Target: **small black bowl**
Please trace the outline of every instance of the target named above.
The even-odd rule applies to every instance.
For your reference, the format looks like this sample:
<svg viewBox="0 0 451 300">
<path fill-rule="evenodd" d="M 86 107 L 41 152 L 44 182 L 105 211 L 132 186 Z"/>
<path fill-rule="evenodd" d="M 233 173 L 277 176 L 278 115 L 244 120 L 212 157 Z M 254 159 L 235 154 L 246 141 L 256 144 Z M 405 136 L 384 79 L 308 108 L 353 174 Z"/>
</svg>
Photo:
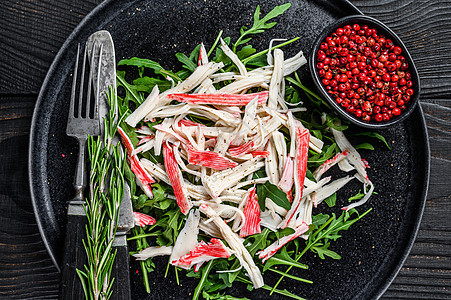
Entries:
<svg viewBox="0 0 451 300">
<path fill-rule="evenodd" d="M 386 25 L 374 18 L 362 15 L 353 15 L 338 20 L 334 23 L 325 28 L 317 38 L 313 45 L 309 59 L 309 68 L 315 83 L 318 89 L 324 97 L 338 114 L 352 123 L 362 127 L 376 129 L 386 128 L 407 118 L 412 112 L 419 101 L 420 89 L 420 82 L 418 73 L 411 56 L 406 47 L 399 37 L 389 28 Z M 388 121 L 377 122 L 372 120 L 367 122 L 348 112 L 335 101 L 327 92 L 323 85 L 317 70 L 317 53 L 322 42 L 338 28 L 349 24 L 351 25 L 355 23 L 362 25 L 367 25 L 371 28 L 375 28 L 379 34 L 383 34 L 387 39 L 391 39 L 395 45 L 400 47 L 403 55 L 409 65 L 409 70 L 411 74 L 412 88 L 415 92 L 406 106 L 405 110 L 398 116 L 394 116 Z"/>
</svg>

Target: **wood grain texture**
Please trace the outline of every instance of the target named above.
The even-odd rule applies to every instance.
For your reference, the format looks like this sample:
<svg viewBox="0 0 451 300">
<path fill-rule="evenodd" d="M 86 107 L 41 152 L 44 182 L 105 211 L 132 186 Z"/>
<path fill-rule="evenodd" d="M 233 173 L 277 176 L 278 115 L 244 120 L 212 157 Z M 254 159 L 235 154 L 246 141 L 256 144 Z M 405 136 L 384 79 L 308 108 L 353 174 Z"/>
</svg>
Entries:
<svg viewBox="0 0 451 300">
<path fill-rule="evenodd" d="M 1 230 L 0 239 L 0 298 L 8 297 L 12 299 L 55 298 L 59 281 L 59 276 L 48 255 L 37 227 L 30 200 L 27 172 L 28 135 L 31 119 L 31 114 L 37 97 L 23 96 L 15 97 L 1 97 L 0 108 L 0 163 L 0 226 Z"/>
<path fill-rule="evenodd" d="M 30 0 L 2 0 L 0 6 L 0 56 L 2 60 L 10 62 L 0 67 L 0 94 L 37 94 L 47 71 L 55 55 L 67 37 L 86 14 L 90 12 L 102 0 L 64 1 L 42 0 L 38 1 Z"/>
<path fill-rule="evenodd" d="M 101 0 L 22 0 L 1 0 L 0 5 L 0 158 L 0 275 L 0 298 L 19 299 L 53 299 L 57 297 L 59 277 L 43 245 L 36 225 L 29 197 L 27 170 L 28 135 L 33 108 L 40 86 L 49 67 L 60 46 L 78 23 Z M 431 147 L 431 178 L 427 203 L 418 237 L 409 257 L 393 283 L 386 292 L 382 299 L 451 299 L 451 78 L 451 53 L 448 49 L 451 42 L 451 1 L 425 0 L 356 0 L 352 2 L 366 14 L 378 18 L 397 32 L 409 48 L 419 70 L 422 86 L 421 100 L 427 124 Z"/>
</svg>

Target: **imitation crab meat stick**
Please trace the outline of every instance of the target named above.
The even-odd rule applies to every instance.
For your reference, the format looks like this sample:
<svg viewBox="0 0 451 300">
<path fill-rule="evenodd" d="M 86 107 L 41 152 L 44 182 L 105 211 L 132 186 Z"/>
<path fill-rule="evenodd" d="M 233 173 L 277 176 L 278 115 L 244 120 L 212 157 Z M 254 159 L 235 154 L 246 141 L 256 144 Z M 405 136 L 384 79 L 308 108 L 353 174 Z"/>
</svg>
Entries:
<svg viewBox="0 0 451 300">
<path fill-rule="evenodd" d="M 203 105 L 191 105 L 191 108 L 190 113 L 196 115 L 202 116 L 211 120 L 215 122 L 222 120 L 229 126 L 238 127 L 241 123 L 241 119 L 236 117 L 229 113 L 224 111 L 217 110 L 213 108 Z"/>
<path fill-rule="evenodd" d="M 268 89 L 268 85 L 264 76 L 254 76 L 252 77 L 248 77 L 243 79 L 237 80 L 225 86 L 218 90 L 218 92 L 223 93 L 230 93 L 235 94 L 240 93 L 254 87 L 261 87 L 265 89 Z"/>
<path fill-rule="evenodd" d="M 288 109 L 284 102 L 284 80 L 285 80 L 283 75 L 284 71 L 284 67 L 283 60 L 284 58 L 283 51 L 279 49 L 274 49 L 274 67 L 273 72 L 270 83 L 269 90 L 269 96 L 268 107 L 271 109 L 276 109 L 279 104 L 284 110 Z"/>
<path fill-rule="evenodd" d="M 362 199 L 347 206 L 342 208 L 342 209 L 347 211 L 348 210 L 359 206 L 362 205 L 367 202 L 367 201 L 371 196 L 374 190 L 374 186 L 372 182 L 370 180 L 368 184 L 364 184 L 364 189 L 365 195 Z M 366 190 L 367 186 L 369 186 L 369 190 Z"/>
<path fill-rule="evenodd" d="M 167 94 L 172 93 L 185 93 L 191 90 L 203 82 L 207 78 L 214 73 L 221 69 L 224 65 L 222 62 L 218 63 L 211 62 L 197 67 L 191 75 L 184 81 L 175 87 L 167 91 L 166 90 Z"/>
<path fill-rule="evenodd" d="M 138 158 L 136 154 L 134 154 L 134 148 L 132 143 L 130 139 L 126 134 L 122 128 L 118 125 L 117 130 L 121 137 L 122 143 L 125 147 L 127 151 L 127 159 L 130 165 L 132 171 L 135 175 L 137 180 L 136 181 L 137 183 L 149 198 L 153 198 L 153 194 L 151 190 L 151 184 L 156 181 L 145 171 Z"/>
<path fill-rule="evenodd" d="M 231 94 L 225 93 L 203 94 L 184 94 L 180 93 L 168 94 L 166 97 L 169 99 L 174 100 L 185 103 L 192 104 L 203 104 L 220 105 L 241 106 L 245 106 L 252 100 L 256 97 L 258 97 L 258 104 L 262 105 L 267 102 L 268 96 L 268 91 L 262 91 L 262 92 L 246 94 Z"/>
<path fill-rule="evenodd" d="M 288 155 L 285 161 L 285 164 L 283 172 L 279 182 L 277 186 L 283 191 L 287 193 L 291 190 L 293 185 L 294 179 L 293 174 L 294 176 L 294 170 L 293 166 L 294 166 L 292 158 Z"/>
<path fill-rule="evenodd" d="M 257 198 L 256 193 L 256 188 L 254 187 L 249 191 L 248 199 L 243 212 L 246 218 L 243 226 L 240 231 L 240 237 L 246 237 L 257 233 L 261 233 L 260 221 L 260 209 Z"/>
<path fill-rule="evenodd" d="M 192 204 L 188 197 L 188 193 L 182 176 L 182 173 L 176 162 L 174 155 L 172 146 L 169 146 L 166 142 L 163 145 L 163 153 L 165 168 L 171 183 L 177 203 L 181 210 L 182 214 L 187 214 L 189 210 L 192 206 Z"/>
<path fill-rule="evenodd" d="M 314 180 L 319 180 L 323 174 L 333 166 L 338 163 L 342 160 L 348 155 L 348 151 L 346 150 L 341 153 L 337 153 L 333 158 L 327 160 L 313 172 L 313 177 L 316 179 Z"/>
<path fill-rule="evenodd" d="M 273 144 L 270 140 L 267 144 L 267 149 L 265 149 L 269 152 L 269 156 L 265 158 L 265 169 L 266 173 L 270 179 L 269 182 L 275 185 L 279 183 L 279 177 L 277 159 L 276 152 L 274 148 Z"/>
<path fill-rule="evenodd" d="M 154 247 L 149 247 L 142 250 L 136 254 L 132 255 L 139 261 L 142 260 L 146 260 L 149 258 L 157 256 L 162 256 L 169 255 L 173 252 L 173 247 L 171 246 L 152 246 Z"/>
<path fill-rule="evenodd" d="M 213 259 L 220 258 L 226 258 L 230 257 L 233 251 L 225 246 L 221 240 L 213 238 L 208 243 L 204 241 L 200 241 L 189 253 L 181 257 L 177 260 L 170 262 L 174 265 L 186 269 L 190 269 L 194 265 L 203 263 Z"/>
<path fill-rule="evenodd" d="M 279 228 L 286 228 L 292 219 L 298 212 L 299 207 L 301 202 L 304 184 L 307 168 L 308 151 L 309 143 L 309 131 L 300 127 L 296 127 L 296 154 L 294 166 L 295 174 L 294 173 L 295 191 L 295 197 L 293 201 L 292 205 L 285 218 L 281 224 L 279 224 Z"/>
<path fill-rule="evenodd" d="M 135 226 L 138 226 L 143 227 L 147 225 L 154 225 L 156 222 L 155 218 L 145 214 L 137 212 L 133 212 L 134 222 Z"/>
<path fill-rule="evenodd" d="M 225 155 L 229 147 L 231 142 L 234 137 L 233 134 L 226 132 L 219 132 L 218 136 L 217 136 L 215 145 L 214 146 L 214 152 L 218 153 L 222 155 Z"/>
<path fill-rule="evenodd" d="M 298 237 L 302 234 L 308 231 L 309 227 L 306 223 L 302 223 L 302 224 L 298 226 L 295 230 L 295 232 L 289 235 L 283 237 L 278 240 L 263 250 L 257 253 L 258 254 L 260 259 L 264 262 L 274 255 L 277 251 L 287 243 L 292 240 Z"/>
<path fill-rule="evenodd" d="M 188 160 L 190 164 L 198 165 L 214 169 L 215 170 L 223 170 L 236 167 L 239 164 L 227 158 L 216 152 L 212 151 L 199 151 L 195 149 L 190 145 L 186 145 L 185 148 L 188 154 Z"/>
<path fill-rule="evenodd" d="M 364 179 L 368 184 L 369 180 L 366 170 L 366 166 L 363 162 L 361 157 L 357 150 L 354 148 L 342 132 L 331 128 L 333 134 L 337 144 L 341 151 L 348 151 L 347 159 L 355 168 L 360 175 L 362 179 Z"/>
<path fill-rule="evenodd" d="M 221 37 L 220 39 L 221 45 L 221 49 L 223 50 L 224 54 L 228 56 L 233 63 L 235 64 L 239 71 L 242 76 L 248 76 L 248 74 L 246 68 L 242 62 L 238 57 L 228 46 Z"/>
<path fill-rule="evenodd" d="M 144 120 L 146 121 L 150 121 L 155 119 L 156 118 L 162 118 L 171 117 L 175 115 L 179 115 L 184 114 L 188 112 L 190 108 L 190 106 L 183 103 L 180 104 L 163 106 L 146 115 L 146 116 Z"/>
<path fill-rule="evenodd" d="M 180 232 L 174 245 L 172 253 L 169 260 L 171 263 L 177 260 L 184 255 L 188 254 L 191 250 L 195 248 L 198 242 L 199 224 L 200 219 L 200 215 L 199 210 L 191 210 L 188 216 L 184 228 Z"/>
<path fill-rule="evenodd" d="M 241 155 L 249 153 L 250 151 L 254 146 L 254 142 L 252 141 L 248 141 L 239 146 L 235 147 L 231 147 L 228 151 L 231 156 L 241 156 Z"/>
<path fill-rule="evenodd" d="M 264 165 L 260 158 L 256 157 L 239 165 L 234 168 L 221 171 L 214 174 L 210 176 L 205 180 L 204 185 L 209 191 L 212 197 L 218 197 L 224 190 L 229 188 L 237 184 L 240 180 L 262 168 Z"/>
<path fill-rule="evenodd" d="M 253 284 L 254 288 L 261 288 L 264 284 L 263 278 L 259 268 L 256 265 L 252 257 L 248 251 L 245 247 L 237 234 L 225 223 L 223 219 L 217 216 L 215 211 L 210 206 L 206 205 L 201 205 L 199 208 L 201 212 L 205 214 L 208 218 L 214 217 L 213 221 L 217 226 L 221 232 L 223 237 L 234 252 L 235 255 L 239 260 L 241 264 L 245 269 L 247 273 Z"/>
<path fill-rule="evenodd" d="M 199 53 L 198 64 L 200 65 L 204 65 L 208 63 L 208 54 L 205 47 L 204 43 L 202 41 Z"/>
<path fill-rule="evenodd" d="M 158 180 L 170 185 L 170 181 L 168 176 L 167 174 L 162 167 L 152 162 L 145 158 L 141 158 L 140 162 L 146 171 Z"/>
<path fill-rule="evenodd" d="M 328 184 L 323 186 L 312 194 L 312 199 L 315 206 L 319 204 L 325 199 L 333 194 L 339 190 L 344 186 L 350 181 L 356 177 L 353 176 L 348 176 L 341 178 L 334 181 Z"/>
<path fill-rule="evenodd" d="M 131 114 L 125 119 L 125 122 L 131 126 L 134 127 L 147 115 L 149 111 L 157 100 L 159 96 L 159 92 L 158 85 L 155 85 L 151 92 L 144 102 Z"/>
</svg>

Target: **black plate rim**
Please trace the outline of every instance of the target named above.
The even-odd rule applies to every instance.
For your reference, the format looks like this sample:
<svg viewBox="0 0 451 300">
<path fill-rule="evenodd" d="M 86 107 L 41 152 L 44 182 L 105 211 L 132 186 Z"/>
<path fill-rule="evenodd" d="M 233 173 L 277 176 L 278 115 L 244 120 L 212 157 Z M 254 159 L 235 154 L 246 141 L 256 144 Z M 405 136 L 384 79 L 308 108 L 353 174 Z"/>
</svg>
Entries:
<svg viewBox="0 0 451 300">
<path fill-rule="evenodd" d="M 40 179 L 47 179 L 46 174 L 42 174 L 40 167 L 46 170 L 46 162 L 38 161 L 34 160 L 34 149 L 40 144 L 36 137 L 39 137 L 39 131 L 37 128 L 38 123 L 49 121 L 40 119 L 40 112 L 42 105 L 45 100 L 44 97 L 50 83 L 51 79 L 69 46 L 86 24 L 96 17 L 105 7 L 116 0 L 104 0 L 83 18 L 81 22 L 74 29 L 63 44 L 55 57 L 46 75 L 41 87 L 34 109 L 32 118 L 29 142 L 28 171 L 30 193 L 33 209 L 40 234 L 49 255 L 57 270 L 60 271 L 60 269 L 54 250 L 50 244 L 38 206 L 39 197 L 37 192 L 46 192 L 41 186 L 45 185 L 46 180 L 38 181 L 37 174 Z M 417 105 L 414 114 L 419 113 L 420 123 L 423 132 L 422 137 L 425 141 L 423 150 L 424 152 L 424 166 L 425 172 L 424 176 L 422 197 L 419 201 L 420 206 L 413 218 L 413 222 L 411 225 L 411 234 L 400 256 L 400 259 L 396 265 L 392 265 L 391 271 L 380 287 L 378 292 L 374 295 L 374 299 L 379 299 L 389 287 L 400 270 L 408 256 L 412 248 L 418 233 L 425 206 L 430 177 L 430 147 L 425 117 L 421 105 Z M 364 15 L 356 6 L 347 0 L 341 0 L 330 3 L 332 7 L 340 5 L 344 5 L 355 14 Z M 326 2 L 321 0 L 317 2 Z"/>
</svg>

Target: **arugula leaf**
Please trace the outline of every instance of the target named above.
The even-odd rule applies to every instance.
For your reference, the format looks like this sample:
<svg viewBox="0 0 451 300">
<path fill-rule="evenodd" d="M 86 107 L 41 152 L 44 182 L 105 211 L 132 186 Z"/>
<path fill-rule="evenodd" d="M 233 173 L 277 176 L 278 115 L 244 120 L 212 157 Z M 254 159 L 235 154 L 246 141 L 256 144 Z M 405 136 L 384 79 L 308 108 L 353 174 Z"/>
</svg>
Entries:
<svg viewBox="0 0 451 300">
<path fill-rule="evenodd" d="M 208 286 L 212 285 L 213 284 L 209 281 L 208 280 L 208 276 L 213 266 L 213 264 L 215 260 L 210 260 L 206 266 L 201 269 L 202 275 L 202 276 L 199 283 L 195 289 L 195 291 L 192 299 L 195 300 L 197 300 L 199 297 L 201 293 L 202 289 Z"/>
<path fill-rule="evenodd" d="M 360 191 L 362 190 L 359 190 L 359 191 L 356 195 L 352 196 L 347 200 L 350 202 L 351 202 L 355 200 L 359 200 L 363 198 L 366 195 Z"/>
<path fill-rule="evenodd" d="M 196 69 L 197 65 L 188 57 L 184 54 L 182 53 L 178 53 L 175 55 L 178 60 L 183 64 L 183 68 L 184 68 L 192 72 Z"/>
<path fill-rule="evenodd" d="M 244 26 L 240 28 L 240 36 L 238 40 L 234 44 L 232 49 L 235 53 L 237 47 L 250 41 L 251 38 L 246 37 L 251 34 L 263 33 L 265 29 L 269 29 L 273 27 L 277 24 L 276 22 L 266 23 L 270 20 L 284 13 L 291 5 L 291 3 L 287 3 L 280 6 L 274 7 L 267 15 L 260 19 L 260 6 L 258 5 L 254 13 L 253 22 L 252 28 L 248 29 Z"/>
<path fill-rule="evenodd" d="M 227 56 L 221 48 L 219 45 L 216 49 L 215 55 L 213 59 L 216 63 L 223 62 L 225 66 L 226 65 L 230 64 L 231 62 L 230 58 Z M 230 37 L 227 37 L 223 39 L 226 44 L 229 45 L 231 40 Z"/>
<path fill-rule="evenodd" d="M 125 65 L 131 66 L 135 66 L 139 68 L 148 68 L 154 70 L 155 73 L 158 74 L 164 69 L 160 64 L 152 60 L 134 57 L 131 57 L 133 58 L 120 60 L 118 63 L 118 66 Z"/>
<path fill-rule="evenodd" d="M 274 265 L 289 265 L 303 269 L 308 269 L 308 266 L 304 264 L 298 262 L 291 257 L 291 254 L 287 253 L 286 246 L 284 246 L 279 253 L 277 253 L 265 262 L 263 270 L 264 272 Z"/>
<path fill-rule="evenodd" d="M 355 149 L 361 149 L 374 150 L 374 148 L 370 143 L 364 142 L 366 143 L 362 143 L 354 146 Z"/>
<path fill-rule="evenodd" d="M 240 60 L 242 60 L 247 57 L 255 53 L 256 51 L 256 49 L 251 46 L 253 45 L 246 45 L 248 46 L 244 46 L 241 50 L 237 52 L 237 55 Z"/>
<path fill-rule="evenodd" d="M 172 83 L 169 81 L 151 77 L 144 76 L 146 77 L 141 77 L 134 80 L 133 83 L 136 90 L 136 91 L 150 93 L 156 84 L 157 85 L 161 93 L 167 90 L 172 87 Z"/>
<path fill-rule="evenodd" d="M 389 150 L 391 150 L 391 149 L 385 138 L 381 135 L 375 132 L 361 132 L 350 135 L 351 136 L 366 136 L 375 138 L 380 140 L 386 145 Z"/>
<path fill-rule="evenodd" d="M 329 219 L 329 215 L 320 213 L 321 214 L 313 215 L 312 218 L 312 224 L 317 226 L 321 226 L 322 225 Z"/>
<path fill-rule="evenodd" d="M 318 243 L 318 244 L 314 246 L 311 248 L 313 252 L 316 252 L 321 259 L 325 259 L 325 256 L 328 256 L 334 259 L 338 259 L 337 260 L 341 259 L 341 256 L 335 252 L 327 248 L 330 246 L 330 243 L 322 244 L 323 243 Z"/>
<path fill-rule="evenodd" d="M 143 97 L 139 92 L 136 86 L 129 84 L 125 79 L 125 71 L 117 71 L 117 75 L 116 76 L 118 80 L 117 84 L 125 89 L 126 93 L 126 95 L 124 99 L 123 100 L 125 105 L 128 106 L 129 101 L 130 101 L 134 102 L 137 106 L 144 102 L 144 98 Z"/>
<path fill-rule="evenodd" d="M 254 242 L 251 245 L 246 247 L 249 253 L 253 256 L 254 256 L 257 251 L 265 248 L 267 243 L 267 238 L 270 232 L 269 228 L 264 228 L 262 232 L 258 234 L 255 234 L 247 238 L 245 243 L 243 244 L 248 244 L 253 238 Z"/>
<path fill-rule="evenodd" d="M 288 210 L 292 207 L 287 197 L 287 194 L 279 189 L 278 187 L 272 184 L 268 181 L 262 187 L 264 191 L 264 199 L 269 198 L 277 205 L 284 208 Z"/>
<path fill-rule="evenodd" d="M 335 206 L 337 198 L 336 193 L 333 194 L 325 199 L 324 200 L 329 207 L 331 207 Z"/>
<path fill-rule="evenodd" d="M 205 291 L 204 290 L 202 296 L 207 300 L 251 300 L 245 297 L 241 298 L 239 298 L 233 296 L 221 294 L 220 293 L 214 294 L 209 294 Z"/>
<path fill-rule="evenodd" d="M 306 299 L 296 295 L 286 290 L 287 289 L 282 290 L 276 289 L 265 284 L 261 288 L 266 290 L 280 294 L 294 299 L 301 300 L 306 300 Z M 240 276 L 238 276 L 237 279 L 238 280 L 251 286 L 252 288 L 252 282 L 249 280 Z"/>
</svg>

